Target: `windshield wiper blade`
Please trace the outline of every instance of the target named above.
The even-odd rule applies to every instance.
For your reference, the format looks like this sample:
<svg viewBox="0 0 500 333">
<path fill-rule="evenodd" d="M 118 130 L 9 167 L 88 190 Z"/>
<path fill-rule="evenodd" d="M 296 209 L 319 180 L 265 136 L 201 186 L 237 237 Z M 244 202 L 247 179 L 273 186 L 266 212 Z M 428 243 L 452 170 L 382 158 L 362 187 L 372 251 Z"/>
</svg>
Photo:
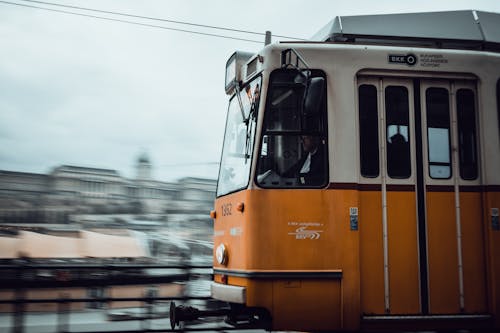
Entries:
<svg viewBox="0 0 500 333">
<path fill-rule="evenodd" d="M 243 104 L 240 94 L 240 90 L 237 84 L 236 89 L 236 93 L 239 105 L 242 118 L 245 123 L 248 123 L 248 119 L 245 116 Z"/>
</svg>

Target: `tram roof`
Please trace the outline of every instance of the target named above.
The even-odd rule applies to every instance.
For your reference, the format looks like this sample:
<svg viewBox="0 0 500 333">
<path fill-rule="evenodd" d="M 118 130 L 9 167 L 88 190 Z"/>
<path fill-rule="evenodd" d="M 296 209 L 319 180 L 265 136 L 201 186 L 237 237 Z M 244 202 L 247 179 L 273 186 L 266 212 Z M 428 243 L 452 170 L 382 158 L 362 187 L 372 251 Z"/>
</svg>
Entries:
<svg viewBox="0 0 500 333">
<path fill-rule="evenodd" d="M 488 12 L 469 10 L 453 11 L 395 14 L 352 16 L 338 16 L 311 38 L 315 41 L 357 43 L 385 44 L 407 46 L 416 46 L 461 49 L 476 49 L 500 52 L 500 14 Z"/>
</svg>

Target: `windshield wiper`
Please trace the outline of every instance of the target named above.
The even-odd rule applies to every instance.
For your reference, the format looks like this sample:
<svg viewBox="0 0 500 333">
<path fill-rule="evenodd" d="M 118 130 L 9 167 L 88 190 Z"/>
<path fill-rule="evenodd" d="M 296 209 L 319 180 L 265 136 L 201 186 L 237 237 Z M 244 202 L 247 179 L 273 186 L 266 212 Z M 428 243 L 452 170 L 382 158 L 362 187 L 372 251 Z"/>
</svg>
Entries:
<svg viewBox="0 0 500 333">
<path fill-rule="evenodd" d="M 248 117 L 245 116 L 245 110 L 240 93 L 241 92 L 238 86 L 236 88 L 236 92 L 241 115 L 243 122 L 246 126 L 246 131 L 245 136 L 246 134 L 245 143 L 245 150 L 244 154 L 245 158 L 245 164 L 250 157 L 250 156 L 249 152 L 251 148 L 250 146 L 252 137 L 251 139 L 252 126 L 248 126 L 250 125 L 250 118 L 254 116 L 255 112 L 255 109 L 256 103 L 253 99 L 252 101 L 248 115 Z"/>
<path fill-rule="evenodd" d="M 236 93 L 239 105 L 242 118 L 244 123 L 248 125 L 248 118 L 245 117 L 245 114 L 243 104 L 240 93 L 240 90 L 237 84 L 236 89 Z"/>
</svg>

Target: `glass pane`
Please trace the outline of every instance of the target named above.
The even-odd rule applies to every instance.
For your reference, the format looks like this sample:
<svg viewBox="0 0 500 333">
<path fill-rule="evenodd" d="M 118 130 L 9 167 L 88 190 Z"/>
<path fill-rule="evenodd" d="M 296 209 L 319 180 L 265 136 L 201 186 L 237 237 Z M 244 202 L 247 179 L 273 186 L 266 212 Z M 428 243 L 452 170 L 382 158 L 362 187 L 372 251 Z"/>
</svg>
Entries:
<svg viewBox="0 0 500 333">
<path fill-rule="evenodd" d="M 432 143 L 429 147 L 429 161 L 441 163 L 445 163 L 450 164 L 449 143 L 449 129 L 441 128 L 428 128 L 428 139 L 430 143 Z"/>
<path fill-rule="evenodd" d="M 409 178 L 411 174 L 410 142 L 409 137 L 409 115 L 408 92 L 406 87 L 400 86 L 390 86 L 385 89 L 386 124 L 387 152 L 387 171 L 390 178 Z"/>
<path fill-rule="evenodd" d="M 460 174 L 463 179 L 470 180 L 476 179 L 478 175 L 478 168 L 476 146 L 476 131 L 475 108 L 475 103 L 474 92 L 469 89 L 459 89 L 457 92 L 457 110 L 458 130 L 459 150 L 460 170 Z"/>
<path fill-rule="evenodd" d="M 266 130 L 275 131 L 299 131 L 301 126 L 300 119 L 300 113 L 302 110 L 302 105 L 305 85 L 301 76 L 295 71 L 283 71 L 273 73 L 272 80 L 272 88 L 269 93 L 269 100 L 267 104 L 265 127 Z"/>
<path fill-rule="evenodd" d="M 378 129 L 377 91 L 375 86 L 371 85 L 361 85 L 359 88 L 359 112 L 360 134 L 360 152 L 361 174 L 365 177 L 377 177 L 379 174 L 379 152 Z"/>
<path fill-rule="evenodd" d="M 446 88 L 427 88 L 426 93 L 427 128 L 428 150 L 429 174 L 431 178 L 438 179 L 449 179 L 451 176 L 451 161 L 450 136 L 449 94 Z"/>
<path fill-rule="evenodd" d="M 264 187 L 285 187 L 318 186 L 325 185 L 327 172 L 326 145 L 325 140 L 318 136 L 296 135 L 270 135 L 265 137 L 267 141 L 262 145 L 257 175 L 257 182 Z"/>
<path fill-rule="evenodd" d="M 310 100 L 311 104 L 307 110 L 311 111 L 311 115 L 303 109 L 305 80 L 303 75 L 294 70 L 286 69 L 274 71 L 271 75 L 263 127 L 261 150 L 258 161 L 256 182 L 263 187 L 279 187 L 283 188 L 292 187 L 317 187 L 326 186 L 328 179 L 328 165 L 326 141 L 326 91 L 314 90 L 318 97 Z M 312 70 L 312 78 L 324 77 L 324 73 Z"/>
<path fill-rule="evenodd" d="M 235 96 L 231 99 L 228 111 L 221 162 L 218 181 L 217 192 L 218 196 L 233 192 L 248 185 L 251 159 L 254 144 L 255 124 L 255 117 L 260 95 L 260 77 L 250 83 L 244 90 L 240 92 L 240 100 Z M 240 101 L 243 107 L 243 111 L 240 106 Z"/>
<path fill-rule="evenodd" d="M 447 179 L 451 177 L 450 170 L 449 166 L 435 165 L 429 165 L 429 173 L 431 178 L 437 179 L 441 178 L 442 179 Z"/>
</svg>

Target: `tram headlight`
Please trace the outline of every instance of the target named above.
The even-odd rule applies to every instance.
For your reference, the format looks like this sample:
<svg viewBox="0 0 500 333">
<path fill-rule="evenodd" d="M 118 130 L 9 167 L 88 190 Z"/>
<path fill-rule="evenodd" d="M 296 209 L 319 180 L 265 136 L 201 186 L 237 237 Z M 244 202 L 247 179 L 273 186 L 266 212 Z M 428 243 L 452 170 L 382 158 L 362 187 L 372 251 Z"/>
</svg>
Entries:
<svg viewBox="0 0 500 333">
<path fill-rule="evenodd" d="M 255 54 L 241 51 L 237 51 L 231 55 L 226 64 L 225 81 L 225 86 L 226 94 L 232 95 L 236 86 L 240 84 L 244 78 L 243 75 L 243 70 L 244 64 Z"/>
<path fill-rule="evenodd" d="M 216 259 L 218 263 L 222 265 L 226 265 L 228 260 L 228 252 L 225 245 L 223 244 L 221 244 L 217 247 L 216 252 Z"/>
</svg>

